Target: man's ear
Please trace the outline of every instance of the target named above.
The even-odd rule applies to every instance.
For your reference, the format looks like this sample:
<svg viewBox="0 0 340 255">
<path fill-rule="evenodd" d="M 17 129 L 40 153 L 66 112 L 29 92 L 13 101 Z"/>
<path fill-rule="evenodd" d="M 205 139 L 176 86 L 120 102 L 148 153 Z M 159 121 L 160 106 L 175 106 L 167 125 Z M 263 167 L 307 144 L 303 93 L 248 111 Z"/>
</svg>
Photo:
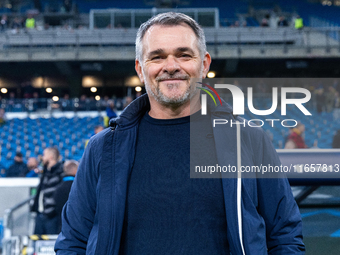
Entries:
<svg viewBox="0 0 340 255">
<path fill-rule="evenodd" d="M 209 72 L 211 61 L 211 57 L 209 53 L 207 51 L 206 53 L 203 60 L 203 69 L 202 78 L 206 78 L 207 73 Z"/>
<path fill-rule="evenodd" d="M 142 83 L 144 83 L 144 79 L 141 65 L 138 59 L 136 59 L 135 62 L 135 69 L 139 78 Z"/>
</svg>

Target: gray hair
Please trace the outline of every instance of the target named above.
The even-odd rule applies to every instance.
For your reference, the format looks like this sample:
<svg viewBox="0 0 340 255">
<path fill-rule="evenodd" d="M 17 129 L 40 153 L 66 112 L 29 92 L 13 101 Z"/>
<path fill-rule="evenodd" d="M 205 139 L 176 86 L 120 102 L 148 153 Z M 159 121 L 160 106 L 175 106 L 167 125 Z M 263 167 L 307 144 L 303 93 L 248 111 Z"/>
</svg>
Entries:
<svg viewBox="0 0 340 255">
<path fill-rule="evenodd" d="M 142 41 L 145 34 L 149 28 L 155 25 L 166 26 L 175 26 L 179 25 L 186 24 L 192 29 L 196 36 L 198 40 L 198 46 L 201 58 L 203 59 L 204 55 L 206 52 L 206 44 L 204 32 L 203 30 L 195 20 L 188 16 L 182 13 L 169 12 L 165 13 L 161 13 L 151 18 L 147 21 L 141 25 L 137 32 L 136 43 L 136 59 L 140 61 L 142 60 L 143 48 Z"/>
</svg>

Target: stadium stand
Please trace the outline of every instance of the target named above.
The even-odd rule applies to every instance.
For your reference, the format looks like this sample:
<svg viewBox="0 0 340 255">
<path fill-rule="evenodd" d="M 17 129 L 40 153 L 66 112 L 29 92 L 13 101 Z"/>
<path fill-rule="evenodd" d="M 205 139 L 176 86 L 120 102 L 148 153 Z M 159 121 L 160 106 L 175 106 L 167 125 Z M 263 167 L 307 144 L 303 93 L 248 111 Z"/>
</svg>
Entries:
<svg viewBox="0 0 340 255">
<path fill-rule="evenodd" d="M 0 144 L 1 152 L 1 157 L 0 159 L 5 168 L 12 164 L 15 153 L 20 152 L 27 158 L 32 156 L 37 157 L 42 154 L 44 148 L 54 146 L 58 147 L 64 160 L 69 159 L 79 160 L 83 153 L 85 141 L 91 137 L 95 126 L 102 123 L 102 119 L 99 117 L 92 118 L 88 117 L 79 118 L 77 117 L 69 119 L 64 117 L 65 118 L 42 118 L 32 119 L 28 118 L 22 119 L 14 118 L 7 124 L 0 128 L 1 136 Z"/>
<path fill-rule="evenodd" d="M 293 119 L 298 120 L 304 124 L 306 128 L 305 135 L 305 140 L 306 144 L 309 148 L 313 147 L 316 142 L 318 148 L 332 148 L 332 143 L 333 137 L 338 129 L 340 129 L 340 121 L 333 121 L 333 113 L 322 112 L 324 113 L 319 114 L 314 110 L 310 110 L 313 117 L 312 119 L 308 116 L 306 116 L 299 110 L 294 106 L 287 106 L 287 111 L 288 113 L 286 119 Z M 247 107 L 245 119 L 262 119 L 263 123 L 264 123 L 263 127 L 266 131 L 270 137 L 272 141 L 275 148 L 280 149 L 284 148 L 285 141 L 289 133 L 289 128 L 285 128 L 279 125 L 271 126 L 270 122 L 264 120 L 267 119 L 283 119 L 279 112 L 275 112 L 269 116 L 263 117 L 253 115 Z M 270 99 L 263 99 L 255 102 L 259 109 L 269 109 L 272 103 Z"/>
<path fill-rule="evenodd" d="M 58 118 L 46 118 L 40 117 L 35 119 L 27 118 L 21 119 L 17 118 L 13 118 L 0 128 L 1 138 L 0 142 L 1 156 L 0 160 L 6 169 L 13 161 L 14 156 L 16 152 L 21 152 L 26 158 L 41 155 L 44 148 L 52 146 L 56 146 L 60 149 L 63 159 L 72 159 L 79 160 L 83 152 L 85 142 L 93 133 L 94 127 L 99 124 L 103 124 L 102 117 L 80 117 L 68 118 L 64 117 Z M 320 115 L 313 109 L 313 105 L 309 103 L 309 110 L 311 111 L 313 118 L 304 115 L 299 109 L 292 105 L 287 106 L 287 115 L 284 119 L 294 119 L 304 123 L 306 127 L 305 136 L 305 141 L 308 147 L 313 147 L 316 143 L 318 148 L 331 148 L 333 136 L 340 127 L 340 120 L 334 120 L 333 113 L 322 112 Z M 278 110 L 269 116 L 260 116 L 252 114 L 246 106 L 246 113 L 244 117 L 249 120 L 254 119 L 263 120 L 263 127 L 266 131 L 271 139 L 275 148 L 280 149 L 284 147 L 285 141 L 289 133 L 289 129 L 280 125 L 272 125 L 265 119 L 283 119 Z M 256 109 L 268 109 L 272 106 L 272 101 L 269 95 L 262 95 L 253 102 Z M 99 115 L 95 111 L 94 115 Z"/>
</svg>

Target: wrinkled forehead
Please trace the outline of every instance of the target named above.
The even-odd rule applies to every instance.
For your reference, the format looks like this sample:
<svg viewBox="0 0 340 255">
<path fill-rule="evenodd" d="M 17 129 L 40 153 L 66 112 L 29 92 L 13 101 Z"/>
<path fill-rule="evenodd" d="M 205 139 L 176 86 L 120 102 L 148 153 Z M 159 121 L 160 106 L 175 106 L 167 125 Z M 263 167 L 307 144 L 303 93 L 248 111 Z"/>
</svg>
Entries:
<svg viewBox="0 0 340 255">
<path fill-rule="evenodd" d="M 185 23 L 173 25 L 154 25 L 149 28 L 146 32 L 142 40 L 142 44 L 143 56 L 149 51 L 157 50 L 158 49 L 162 49 L 165 47 L 177 48 L 180 47 L 190 47 L 194 50 L 199 50 L 198 45 L 198 39 L 193 29 Z"/>
<path fill-rule="evenodd" d="M 195 31 L 189 25 L 184 22 L 180 22 L 182 23 L 174 24 L 154 24 L 149 27 L 145 32 L 143 36 L 143 38 L 144 40 L 145 36 L 153 30 L 159 28 L 159 29 L 166 28 L 179 28 L 181 27 L 189 29 L 192 33 L 196 35 L 197 39 L 198 37 L 199 36 L 195 34 Z"/>
</svg>

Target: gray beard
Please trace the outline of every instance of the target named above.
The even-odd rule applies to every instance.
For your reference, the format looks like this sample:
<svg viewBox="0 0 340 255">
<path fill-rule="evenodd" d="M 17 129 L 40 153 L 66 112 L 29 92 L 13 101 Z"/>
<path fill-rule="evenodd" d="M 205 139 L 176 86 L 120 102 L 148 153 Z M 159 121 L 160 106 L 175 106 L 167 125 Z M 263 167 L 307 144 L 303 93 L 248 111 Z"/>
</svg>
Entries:
<svg viewBox="0 0 340 255">
<path fill-rule="evenodd" d="M 195 88 L 193 91 L 191 83 L 190 85 L 182 96 L 177 98 L 170 98 L 163 94 L 159 87 L 156 88 L 156 93 L 155 93 L 150 89 L 149 85 L 145 84 L 146 90 L 149 96 L 151 96 L 159 103 L 166 106 L 179 106 L 184 104 L 190 100 L 191 98 L 195 96 L 197 92 Z M 177 86 L 179 85 L 173 84 L 167 85 L 169 86 Z"/>
<path fill-rule="evenodd" d="M 197 94 L 196 83 L 193 84 L 193 80 L 186 74 L 164 74 L 156 78 L 156 82 L 159 82 L 163 80 L 172 78 L 185 79 L 189 80 L 190 83 L 189 86 L 185 92 L 181 97 L 177 98 L 170 98 L 165 95 L 161 92 L 160 87 L 156 87 L 156 92 L 157 94 L 154 93 L 147 82 L 145 80 L 145 87 L 148 95 L 153 97 L 157 102 L 165 106 L 175 107 L 180 106 L 184 104 L 194 97 Z M 202 63 L 200 72 L 199 72 L 201 77 L 202 75 L 203 69 L 203 65 Z M 170 84 L 167 86 L 179 86 L 175 84 L 174 84 Z M 143 69 L 142 67 L 143 76 L 146 77 L 144 73 Z"/>
</svg>

